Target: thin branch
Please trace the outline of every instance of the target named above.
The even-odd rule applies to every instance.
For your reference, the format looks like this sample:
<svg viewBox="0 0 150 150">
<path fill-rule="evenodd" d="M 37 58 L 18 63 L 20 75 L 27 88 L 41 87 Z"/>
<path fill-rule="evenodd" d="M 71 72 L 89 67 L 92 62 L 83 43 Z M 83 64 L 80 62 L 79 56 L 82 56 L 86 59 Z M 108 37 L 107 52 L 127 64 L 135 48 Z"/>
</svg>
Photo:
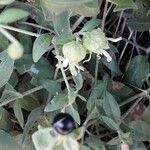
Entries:
<svg viewBox="0 0 150 150">
<path fill-rule="evenodd" d="M 108 14 L 107 7 L 108 9 L 108 1 L 106 0 L 104 9 L 103 16 L 102 20 L 101 29 L 104 30 L 105 22 L 107 16 L 106 13 Z M 98 72 L 99 63 L 99 59 L 97 56 L 96 60 L 95 71 L 95 86 L 97 84 Z"/>
<path fill-rule="evenodd" d="M 128 43 L 127 41 L 123 49 L 119 59 L 118 64 L 120 62 L 123 56 L 128 45 Z M 129 41 L 131 39 L 132 35 L 134 32 L 135 31 L 130 31 L 130 33 L 128 39 Z"/>
<path fill-rule="evenodd" d="M 135 100 L 136 99 L 137 99 L 141 97 L 149 97 L 150 88 L 146 89 L 148 90 L 145 90 L 142 92 L 136 95 L 135 95 L 132 97 L 123 102 L 119 105 L 121 107 Z"/>
<path fill-rule="evenodd" d="M 10 30 L 21 33 L 35 37 L 39 37 L 41 35 L 39 34 L 33 33 L 29 31 L 26 31 L 21 29 L 15 28 L 11 26 L 5 25 L 0 24 L 0 27 L 6 29 Z"/>
<path fill-rule="evenodd" d="M 25 22 L 21 22 L 21 24 L 32 26 L 38 28 L 49 31 L 50 32 L 54 34 L 56 34 L 54 31 L 49 28 L 44 27 L 33 23 Z"/>
<path fill-rule="evenodd" d="M 72 32 L 77 28 L 84 19 L 86 17 L 82 16 L 74 23 L 74 25 L 72 27 Z"/>
</svg>

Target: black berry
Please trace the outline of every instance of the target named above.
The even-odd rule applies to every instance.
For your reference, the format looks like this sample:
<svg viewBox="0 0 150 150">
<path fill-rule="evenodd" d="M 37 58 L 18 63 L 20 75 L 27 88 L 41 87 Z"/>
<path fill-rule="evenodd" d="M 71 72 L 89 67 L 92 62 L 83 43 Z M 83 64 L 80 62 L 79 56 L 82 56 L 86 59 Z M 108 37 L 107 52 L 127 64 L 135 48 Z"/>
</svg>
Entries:
<svg viewBox="0 0 150 150">
<path fill-rule="evenodd" d="M 59 114 L 55 116 L 53 123 L 54 128 L 56 131 L 57 132 L 60 134 L 64 135 L 68 134 L 75 128 L 75 124 L 74 120 L 71 115 L 70 115 L 66 113 L 59 113 Z"/>
</svg>

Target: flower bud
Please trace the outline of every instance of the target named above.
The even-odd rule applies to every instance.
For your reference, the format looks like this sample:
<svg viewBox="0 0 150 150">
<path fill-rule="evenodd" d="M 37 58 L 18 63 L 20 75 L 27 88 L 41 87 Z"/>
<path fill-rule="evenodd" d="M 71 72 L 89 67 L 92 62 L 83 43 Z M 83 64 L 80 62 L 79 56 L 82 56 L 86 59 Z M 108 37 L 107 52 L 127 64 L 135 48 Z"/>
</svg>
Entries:
<svg viewBox="0 0 150 150">
<path fill-rule="evenodd" d="M 95 29 L 90 32 L 88 32 L 84 33 L 83 38 L 83 45 L 89 52 L 93 52 L 97 54 L 101 54 L 103 51 L 103 49 L 107 49 L 109 48 L 107 39 L 104 33 L 101 29 Z"/>
<path fill-rule="evenodd" d="M 67 43 L 63 45 L 62 51 L 64 56 L 64 58 L 68 60 L 70 64 L 77 64 L 85 58 L 86 54 L 86 49 L 79 43 L 77 43 L 74 41 Z"/>
<path fill-rule="evenodd" d="M 14 60 L 21 58 L 23 55 L 23 47 L 19 44 L 13 44 L 13 43 L 9 45 L 7 49 L 8 54 L 10 57 L 11 58 Z"/>
</svg>

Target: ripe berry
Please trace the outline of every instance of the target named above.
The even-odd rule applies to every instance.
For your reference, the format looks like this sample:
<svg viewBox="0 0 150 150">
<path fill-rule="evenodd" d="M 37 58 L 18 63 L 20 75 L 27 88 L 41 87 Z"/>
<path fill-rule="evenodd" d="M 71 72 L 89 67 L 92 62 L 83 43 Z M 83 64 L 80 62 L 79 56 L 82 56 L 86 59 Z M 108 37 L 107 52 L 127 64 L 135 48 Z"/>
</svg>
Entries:
<svg viewBox="0 0 150 150">
<path fill-rule="evenodd" d="M 54 128 L 56 131 L 58 133 L 62 135 L 66 135 L 70 133 L 75 127 L 75 123 L 74 120 L 71 115 L 70 115 L 66 113 L 59 113 L 54 119 L 53 124 Z"/>
</svg>

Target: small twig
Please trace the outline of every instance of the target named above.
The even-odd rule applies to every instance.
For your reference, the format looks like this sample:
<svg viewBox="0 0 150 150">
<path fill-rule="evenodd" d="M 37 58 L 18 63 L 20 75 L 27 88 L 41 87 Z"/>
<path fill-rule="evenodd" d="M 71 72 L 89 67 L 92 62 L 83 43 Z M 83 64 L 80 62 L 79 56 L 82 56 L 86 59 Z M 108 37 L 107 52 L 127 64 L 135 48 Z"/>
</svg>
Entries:
<svg viewBox="0 0 150 150">
<path fill-rule="evenodd" d="M 103 16 L 102 20 L 101 29 L 104 30 L 105 22 L 107 16 L 105 15 L 109 13 L 107 11 L 108 5 L 108 1 L 106 0 L 104 8 Z"/>
<path fill-rule="evenodd" d="M 127 41 L 123 49 L 119 59 L 118 64 L 120 62 L 123 56 L 128 45 L 128 43 Z M 134 31 L 131 31 L 129 35 L 128 40 L 130 40 Z"/>
<path fill-rule="evenodd" d="M 36 37 L 39 37 L 41 35 L 39 34 L 33 33 L 29 31 L 27 31 L 20 29 L 16 28 L 6 25 L 4 25 L 0 24 L 0 27 L 3 28 L 17 32 L 25 34 Z"/>
<path fill-rule="evenodd" d="M 113 5 L 112 3 L 111 3 L 106 13 L 106 17 L 107 16 L 111 9 Z"/>
<path fill-rule="evenodd" d="M 10 39 L 10 43 L 11 42 L 14 44 L 18 45 L 19 43 L 8 31 L 0 27 L 0 33 L 2 33 L 9 41 Z"/>
<path fill-rule="evenodd" d="M 138 98 L 143 97 L 149 97 L 150 88 L 146 89 L 148 90 L 145 90 L 142 92 L 136 95 L 135 95 L 132 97 L 128 99 L 120 104 L 118 105 L 121 107 L 133 101 Z"/>
<path fill-rule="evenodd" d="M 122 120 L 126 118 L 129 114 L 131 111 L 132 113 L 132 111 L 136 106 L 142 99 L 142 97 L 139 97 L 135 103 L 127 110 L 128 111 L 124 113 L 121 118 L 122 118 Z"/>
<path fill-rule="evenodd" d="M 37 87 L 36 87 L 32 89 L 27 91 L 22 94 L 23 96 L 24 97 L 33 93 L 42 89 L 43 89 L 43 86 L 39 86 Z"/>
<path fill-rule="evenodd" d="M 105 21 L 107 16 L 106 15 L 107 12 L 108 14 L 107 10 L 108 6 L 108 1 L 106 0 L 103 14 L 102 22 L 101 27 L 102 31 L 104 31 Z M 97 84 L 98 72 L 99 63 L 99 59 L 97 56 L 96 60 L 95 71 L 95 86 Z"/>
<path fill-rule="evenodd" d="M 140 51 L 138 47 L 137 47 L 136 35 L 136 31 L 135 34 L 135 38 L 132 34 L 132 38 L 134 42 L 136 45 L 136 46 L 135 46 L 139 55 L 140 55 Z M 129 30 L 131 31 L 130 27 Z"/>
<path fill-rule="evenodd" d="M 119 27 L 122 19 L 123 13 L 125 11 L 121 11 L 119 18 L 119 20 L 115 31 L 114 36 L 115 37 L 117 32 L 118 32 Z"/>
<path fill-rule="evenodd" d="M 74 25 L 72 27 L 72 32 L 77 28 L 84 19 L 86 17 L 82 16 L 74 23 Z"/>
<path fill-rule="evenodd" d="M 21 24 L 23 24 L 31 26 L 45 30 L 46 30 L 54 34 L 56 34 L 54 31 L 49 28 L 44 27 L 33 23 L 25 22 L 21 22 Z"/>
</svg>

